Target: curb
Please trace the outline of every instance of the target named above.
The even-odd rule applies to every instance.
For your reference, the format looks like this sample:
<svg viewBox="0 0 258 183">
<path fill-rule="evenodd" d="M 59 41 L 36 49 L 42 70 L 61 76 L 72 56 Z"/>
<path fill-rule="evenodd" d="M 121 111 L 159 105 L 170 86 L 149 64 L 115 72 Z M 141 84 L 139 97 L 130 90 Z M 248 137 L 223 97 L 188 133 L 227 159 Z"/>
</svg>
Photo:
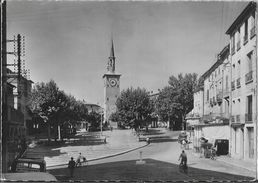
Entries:
<svg viewBox="0 0 258 183">
<path fill-rule="evenodd" d="M 245 169 L 252 172 L 255 172 L 255 170 L 248 168 L 244 166 L 238 165 L 240 164 L 233 163 L 219 159 L 215 159 L 218 161 L 228 164 L 241 168 Z"/>
<path fill-rule="evenodd" d="M 242 166 L 236 163 L 231 163 L 233 162 L 223 160 L 219 158 L 217 158 L 216 161 L 222 162 L 236 167 L 245 169 L 246 170 L 253 172 L 254 172 L 256 171 L 250 168 L 248 168 L 244 166 Z M 194 156 L 198 157 L 197 153 L 193 152 L 192 151 L 193 156 Z"/>
<path fill-rule="evenodd" d="M 149 145 L 150 144 L 145 144 L 145 145 L 138 147 L 134 148 L 121 152 L 105 156 L 100 157 L 98 158 L 94 158 L 87 161 L 88 162 L 96 161 L 99 160 L 113 157 L 128 153 L 134 151 L 145 147 Z M 62 164 L 54 165 L 53 165 L 45 167 L 48 168 L 46 169 L 50 168 L 52 169 L 58 167 L 67 166 L 67 163 Z"/>
</svg>

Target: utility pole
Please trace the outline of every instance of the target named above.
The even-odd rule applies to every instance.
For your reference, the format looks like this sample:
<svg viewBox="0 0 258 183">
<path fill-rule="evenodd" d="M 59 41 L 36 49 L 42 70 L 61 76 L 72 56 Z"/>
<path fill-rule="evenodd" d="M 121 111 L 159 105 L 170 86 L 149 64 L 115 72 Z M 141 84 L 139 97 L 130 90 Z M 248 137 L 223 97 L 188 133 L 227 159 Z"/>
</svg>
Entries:
<svg viewBox="0 0 258 183">
<path fill-rule="evenodd" d="M 256 70 L 256 74 L 255 91 L 255 102 L 256 106 L 255 111 L 256 109 L 255 115 L 256 113 L 255 118 L 255 150 L 256 166 L 256 174 L 255 179 L 257 182 L 258 178 L 258 143 L 257 145 L 258 140 L 257 137 L 258 139 L 257 126 L 257 118 L 258 112 L 257 105 L 258 107 L 257 103 L 258 97 L 257 98 L 258 92 L 257 94 L 258 90 L 258 83 L 257 85 L 258 79 L 258 74 L 257 76 L 258 72 L 257 67 L 258 61 L 257 56 L 258 52 L 257 41 L 258 43 L 257 36 L 258 20 L 258 16 L 257 18 L 258 12 L 258 7 L 256 2 L 254 2 L 256 6 L 255 13 L 255 26 L 254 24 L 255 28 L 256 35 L 255 38 L 256 36 L 255 49 L 255 54 L 256 52 L 255 56 Z"/>
<path fill-rule="evenodd" d="M 7 109 L 7 105 L 6 80 L 6 70 L 5 66 L 7 62 L 6 51 L 6 2 L 5 0 L 1 0 L 0 14 L 1 16 L 1 57 L 1 83 L 1 97 L 2 105 L 0 105 L 1 118 L 0 125 L 0 136 L 1 134 L 0 143 L 0 149 L 2 153 L 2 156 L 0 156 L 0 173 L 2 177 L 2 173 L 7 172 L 7 141 L 6 137 L 3 136 L 3 128 L 7 129 L 6 128 L 7 114 L 7 110 L 3 109 Z"/>
</svg>

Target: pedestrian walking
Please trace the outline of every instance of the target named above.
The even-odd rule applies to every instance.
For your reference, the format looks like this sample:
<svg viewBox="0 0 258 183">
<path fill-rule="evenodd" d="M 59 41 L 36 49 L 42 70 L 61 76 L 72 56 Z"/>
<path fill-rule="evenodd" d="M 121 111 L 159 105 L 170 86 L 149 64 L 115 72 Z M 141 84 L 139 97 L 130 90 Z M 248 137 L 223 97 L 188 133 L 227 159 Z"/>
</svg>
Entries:
<svg viewBox="0 0 258 183">
<path fill-rule="evenodd" d="M 79 166 L 81 165 L 81 160 L 83 157 L 80 152 L 79 155 L 76 161 L 76 166 L 80 165 Z"/>
<path fill-rule="evenodd" d="M 179 170 L 183 170 L 184 173 L 188 173 L 187 160 L 187 156 L 185 152 L 183 151 L 185 150 L 183 150 L 179 157 L 178 161 L 180 161 L 181 158 L 180 166 L 179 164 Z"/>
<path fill-rule="evenodd" d="M 70 176 L 73 177 L 75 165 L 76 165 L 75 160 L 74 162 L 73 157 L 71 157 L 71 159 L 68 164 L 68 167 L 70 171 Z"/>
<path fill-rule="evenodd" d="M 147 137 L 146 139 L 146 143 L 149 144 L 150 144 L 150 138 Z"/>
<path fill-rule="evenodd" d="M 185 166 L 187 166 L 187 156 L 184 150 L 183 150 L 179 157 L 179 161 L 178 159 L 179 162 L 181 158 L 181 163 L 179 163 Z"/>
</svg>

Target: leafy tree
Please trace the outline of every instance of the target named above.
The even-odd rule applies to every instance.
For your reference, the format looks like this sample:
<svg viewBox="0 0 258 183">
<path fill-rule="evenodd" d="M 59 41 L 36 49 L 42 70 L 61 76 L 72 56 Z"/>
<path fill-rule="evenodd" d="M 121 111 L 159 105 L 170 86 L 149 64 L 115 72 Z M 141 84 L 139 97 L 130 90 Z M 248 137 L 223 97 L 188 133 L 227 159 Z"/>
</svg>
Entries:
<svg viewBox="0 0 258 183">
<path fill-rule="evenodd" d="M 180 73 L 177 77 L 172 75 L 169 79 L 168 84 L 169 82 L 169 86 L 167 86 L 161 91 L 157 101 L 157 106 L 156 110 L 159 115 L 163 120 L 167 120 L 171 123 L 171 119 L 178 122 L 175 126 L 183 126 L 184 129 L 185 127 L 185 121 L 184 121 L 186 114 L 190 112 L 193 108 L 193 94 L 195 90 L 197 87 L 197 74 L 195 73 L 189 73 L 184 75 Z"/>
<path fill-rule="evenodd" d="M 132 127 L 136 129 L 143 126 L 147 126 L 148 120 L 154 109 L 154 107 L 150 101 L 147 91 L 138 87 L 137 89 L 133 89 L 132 87 L 122 91 L 120 96 L 117 100 L 116 104 L 117 108 L 117 113 L 112 115 L 112 118 L 115 117 L 120 120 L 124 122 L 124 125 Z"/>
<path fill-rule="evenodd" d="M 50 141 L 50 126 L 54 126 L 56 130 L 66 122 L 75 125 L 79 121 L 86 120 L 88 116 L 87 115 L 88 113 L 86 105 L 82 102 L 75 99 L 72 95 L 68 95 L 63 91 L 59 90 L 57 84 L 52 80 L 47 83 L 39 83 L 35 85 L 32 91 L 29 104 L 29 108 L 34 115 L 34 116 L 38 116 L 43 119 L 48 126 L 48 138 Z M 58 136 L 60 137 L 61 135 L 59 132 Z M 57 131 L 60 132 L 60 130 Z"/>
<path fill-rule="evenodd" d="M 48 125 L 48 138 L 50 141 L 50 126 L 56 119 L 56 115 L 60 108 L 59 98 L 58 96 L 60 91 L 56 84 L 52 79 L 50 82 L 46 83 L 41 82 L 43 83 L 36 84 L 32 90 L 29 107 L 32 112 L 35 113 L 43 119 Z"/>
<path fill-rule="evenodd" d="M 88 120 L 90 123 L 92 128 L 96 129 L 100 128 L 101 119 L 101 115 L 98 113 L 94 111 L 90 112 L 88 116 Z"/>
</svg>

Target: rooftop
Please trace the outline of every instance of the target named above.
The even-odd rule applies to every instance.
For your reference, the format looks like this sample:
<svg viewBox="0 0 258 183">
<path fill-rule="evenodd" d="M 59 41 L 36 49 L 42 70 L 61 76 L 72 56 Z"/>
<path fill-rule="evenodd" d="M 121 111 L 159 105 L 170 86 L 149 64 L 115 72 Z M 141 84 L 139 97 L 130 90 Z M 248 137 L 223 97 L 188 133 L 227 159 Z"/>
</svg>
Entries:
<svg viewBox="0 0 258 183">
<path fill-rule="evenodd" d="M 245 21 L 245 18 L 253 12 L 255 11 L 256 7 L 256 3 L 252 1 L 251 1 L 241 13 L 232 24 L 228 29 L 226 32 L 226 34 L 230 35 L 231 34 L 236 30 L 241 23 Z"/>
</svg>

